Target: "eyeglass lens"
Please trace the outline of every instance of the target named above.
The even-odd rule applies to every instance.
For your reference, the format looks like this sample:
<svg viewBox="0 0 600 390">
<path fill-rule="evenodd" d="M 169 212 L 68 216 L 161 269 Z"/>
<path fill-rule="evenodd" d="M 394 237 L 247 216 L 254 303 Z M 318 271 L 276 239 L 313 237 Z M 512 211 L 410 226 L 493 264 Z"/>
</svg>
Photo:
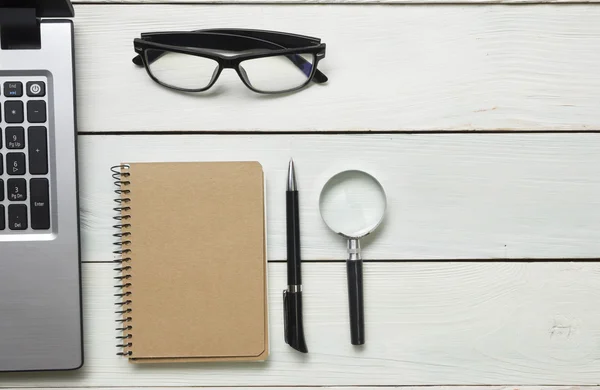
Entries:
<svg viewBox="0 0 600 390">
<path fill-rule="evenodd" d="M 283 55 L 266 57 L 247 60 L 242 62 L 240 66 L 245 71 L 248 83 L 256 90 L 264 92 L 278 92 L 290 90 L 301 87 L 307 83 L 312 75 L 315 58 L 314 54 L 291 54 L 289 55 Z"/>
<path fill-rule="evenodd" d="M 189 90 L 200 90 L 209 86 L 218 71 L 219 65 L 217 61 L 208 58 L 173 52 L 153 49 L 147 49 L 146 54 L 148 69 L 152 76 L 165 85 L 180 89 Z"/>
<path fill-rule="evenodd" d="M 240 64 L 240 72 L 247 83 L 252 86 L 255 90 L 263 92 L 282 92 L 299 88 L 308 83 L 313 72 L 315 60 L 315 55 L 310 53 L 272 56 L 246 60 Z M 162 84 L 179 89 L 191 91 L 205 89 L 211 84 L 219 68 L 218 62 L 212 59 L 198 56 L 155 49 L 146 49 L 146 56 L 149 73 Z"/>
</svg>

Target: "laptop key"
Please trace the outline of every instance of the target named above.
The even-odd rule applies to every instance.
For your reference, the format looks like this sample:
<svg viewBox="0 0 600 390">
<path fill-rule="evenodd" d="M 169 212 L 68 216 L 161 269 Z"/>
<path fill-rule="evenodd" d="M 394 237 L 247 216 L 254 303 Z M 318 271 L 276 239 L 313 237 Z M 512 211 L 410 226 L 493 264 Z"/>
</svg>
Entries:
<svg viewBox="0 0 600 390">
<path fill-rule="evenodd" d="M 25 166 L 25 153 L 7 153 L 6 157 L 7 173 L 9 175 L 24 175 L 26 171 Z"/>
<path fill-rule="evenodd" d="M 29 163 L 29 172 L 35 175 L 48 173 L 47 137 L 47 127 L 37 126 L 28 128 L 28 141 Z"/>
<path fill-rule="evenodd" d="M 27 92 L 27 96 L 32 97 L 41 97 L 45 96 L 45 83 L 40 81 L 37 81 L 33 82 L 28 82 L 26 85 Z"/>
<path fill-rule="evenodd" d="M 0 201 L 3 201 L 4 199 L 4 182 L 1 178 L 0 180 Z"/>
<path fill-rule="evenodd" d="M 27 217 L 27 206 L 23 204 L 14 204 L 8 206 L 8 224 L 10 230 L 26 230 L 28 226 Z"/>
<path fill-rule="evenodd" d="M 4 95 L 7 97 L 22 97 L 23 93 L 23 84 L 20 82 L 5 82 L 4 85 Z"/>
<path fill-rule="evenodd" d="M 30 193 L 31 225 L 32 229 L 37 230 L 50 229 L 49 197 L 49 183 L 47 179 L 40 178 L 30 179 Z"/>
<path fill-rule="evenodd" d="M 0 205 L 0 230 L 4 230 L 5 228 L 5 209 L 3 205 Z"/>
<path fill-rule="evenodd" d="M 24 106 L 22 101 L 16 101 L 6 101 L 4 106 L 5 122 L 8 123 L 24 123 Z"/>
<path fill-rule="evenodd" d="M 7 198 L 11 201 L 23 201 L 27 199 L 27 184 L 25 179 L 8 179 L 7 184 Z"/>
<path fill-rule="evenodd" d="M 9 149 L 23 149 L 25 145 L 24 128 L 22 127 L 6 127 L 6 147 Z"/>
<path fill-rule="evenodd" d="M 46 112 L 46 102 L 42 100 L 31 100 L 27 102 L 27 118 L 30 123 L 42 123 L 46 122 L 47 117 Z"/>
</svg>

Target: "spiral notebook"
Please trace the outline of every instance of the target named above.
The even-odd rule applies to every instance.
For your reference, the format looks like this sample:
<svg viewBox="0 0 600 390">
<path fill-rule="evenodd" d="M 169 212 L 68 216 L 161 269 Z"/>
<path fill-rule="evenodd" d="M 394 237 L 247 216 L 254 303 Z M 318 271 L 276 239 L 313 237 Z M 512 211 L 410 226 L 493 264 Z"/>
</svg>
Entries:
<svg viewBox="0 0 600 390">
<path fill-rule="evenodd" d="M 116 250 L 120 283 L 119 320 L 119 353 L 135 363 L 265 360 L 268 355 L 268 318 L 267 314 L 264 181 L 262 168 L 258 162 L 202 162 L 198 163 L 131 163 L 112 168 L 118 193 L 116 215 L 120 249 Z"/>
</svg>

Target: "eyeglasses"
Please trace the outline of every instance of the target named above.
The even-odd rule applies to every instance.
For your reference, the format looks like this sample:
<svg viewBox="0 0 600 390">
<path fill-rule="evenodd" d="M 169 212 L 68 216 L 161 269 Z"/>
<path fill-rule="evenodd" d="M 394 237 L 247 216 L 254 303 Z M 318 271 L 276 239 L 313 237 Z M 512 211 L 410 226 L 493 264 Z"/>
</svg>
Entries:
<svg viewBox="0 0 600 390">
<path fill-rule="evenodd" d="M 326 45 L 316 38 L 272 31 L 235 29 L 212 29 L 184 32 L 145 33 L 134 41 L 134 49 L 138 54 L 132 61 L 139 66 L 144 66 L 149 76 L 159 84 L 172 89 L 188 92 L 202 92 L 212 87 L 223 70 L 227 68 L 235 69 L 244 84 L 253 91 L 267 94 L 293 92 L 303 88 L 313 81 L 320 84 L 327 82 L 328 78 L 317 68 L 319 61 L 325 57 Z"/>
</svg>

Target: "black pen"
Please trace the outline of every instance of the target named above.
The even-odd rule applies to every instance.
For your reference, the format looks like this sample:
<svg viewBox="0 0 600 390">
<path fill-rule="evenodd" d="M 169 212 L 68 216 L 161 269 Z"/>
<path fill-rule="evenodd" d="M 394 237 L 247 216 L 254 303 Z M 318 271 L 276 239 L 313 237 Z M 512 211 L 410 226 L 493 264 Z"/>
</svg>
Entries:
<svg viewBox="0 0 600 390">
<path fill-rule="evenodd" d="M 303 327 L 302 304 L 302 291 L 301 270 L 299 217 L 298 194 L 293 160 L 290 160 L 288 174 L 286 198 L 287 252 L 287 278 L 288 288 L 283 292 L 284 312 L 284 332 L 285 342 L 295 349 L 304 353 L 308 352 L 305 341 Z"/>
</svg>

